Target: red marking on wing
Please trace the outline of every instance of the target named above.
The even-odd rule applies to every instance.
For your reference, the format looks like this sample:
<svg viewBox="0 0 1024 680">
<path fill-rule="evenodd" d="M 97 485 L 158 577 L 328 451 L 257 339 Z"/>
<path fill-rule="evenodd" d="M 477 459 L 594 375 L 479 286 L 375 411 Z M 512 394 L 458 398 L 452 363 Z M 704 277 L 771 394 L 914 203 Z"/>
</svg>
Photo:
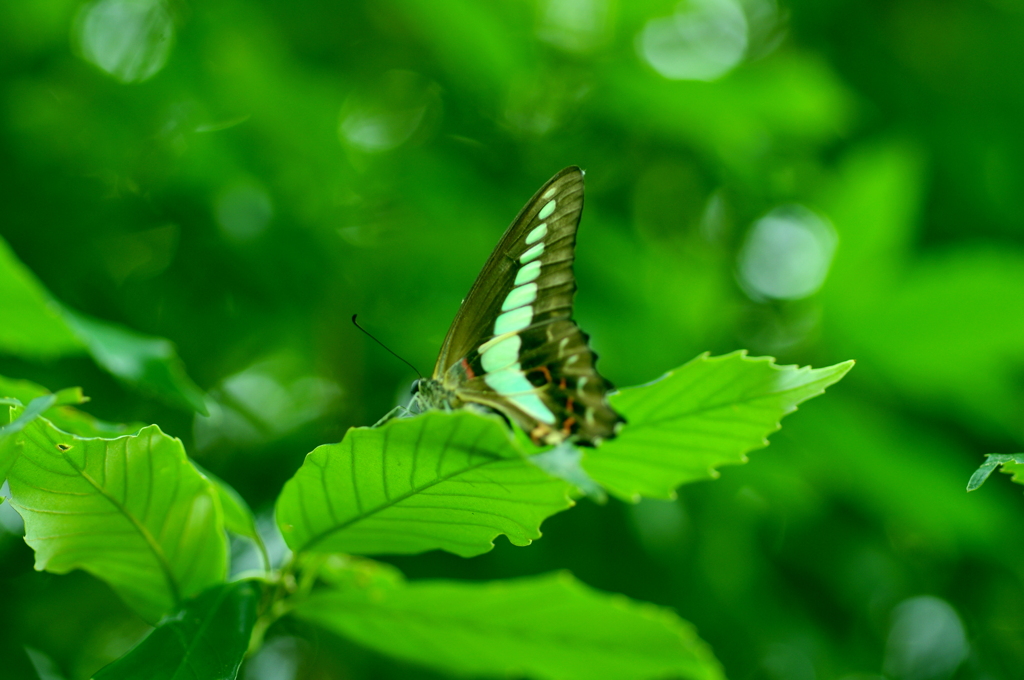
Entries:
<svg viewBox="0 0 1024 680">
<path fill-rule="evenodd" d="M 461 358 L 461 363 L 465 370 L 468 378 L 471 379 L 475 378 L 475 374 L 467 360 L 465 358 Z"/>
<path fill-rule="evenodd" d="M 567 436 L 571 434 L 572 430 L 572 426 L 577 422 L 574 416 L 570 415 L 563 423 L 562 430 Z M 574 401 L 573 397 L 569 396 L 566 402 L 566 409 L 570 414 L 574 412 Z"/>
<path fill-rule="evenodd" d="M 562 430 L 568 437 L 572 432 L 572 427 L 576 421 L 575 417 L 569 417 L 564 421 L 563 425 Z"/>
</svg>

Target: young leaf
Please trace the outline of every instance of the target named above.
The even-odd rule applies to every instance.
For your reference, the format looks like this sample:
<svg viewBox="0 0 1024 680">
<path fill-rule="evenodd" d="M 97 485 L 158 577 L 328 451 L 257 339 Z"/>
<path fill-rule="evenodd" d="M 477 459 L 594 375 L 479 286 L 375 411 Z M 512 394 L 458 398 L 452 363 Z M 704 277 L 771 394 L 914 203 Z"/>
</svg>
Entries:
<svg viewBox="0 0 1024 680">
<path fill-rule="evenodd" d="M 323 589 L 298 604 L 293 614 L 378 651 L 450 673 L 477 676 L 526 677 L 556 680 L 637 680 L 670 677 L 711 680 L 724 677 L 717 661 L 690 625 L 667 609 L 590 589 L 565 572 L 493 583 L 429 581 L 361 589 Z"/>
<path fill-rule="evenodd" d="M 463 411 L 454 413 L 430 412 L 411 419 L 396 419 L 380 428 L 351 428 L 341 443 L 321 446 L 308 455 L 302 467 L 285 486 L 277 504 L 277 522 L 289 546 L 296 551 L 405 554 L 442 549 L 467 558 L 491 550 L 495 536 L 505 534 L 514 545 L 526 545 L 540 536 L 539 525 L 545 518 L 571 506 L 569 483 L 553 478 L 521 457 L 502 421 Z"/>
<path fill-rule="evenodd" d="M 210 472 L 195 462 L 190 460 L 194 468 L 211 482 L 217 494 L 223 514 L 225 528 L 230 532 L 249 539 L 253 541 L 259 552 L 265 569 L 271 569 L 270 559 L 263 539 L 259 532 L 255 517 L 247 503 L 234 487 Z"/>
<path fill-rule="evenodd" d="M 260 540 L 254 515 L 243 497 L 230 485 L 195 462 L 191 461 L 192 466 L 203 476 L 210 481 L 218 495 L 223 513 L 226 529 L 240 536 L 246 537 L 256 541 Z"/>
<path fill-rule="evenodd" d="M 12 504 L 25 521 L 26 541 L 35 551 L 35 568 L 63 574 L 80 567 L 108 583 L 137 612 L 151 622 L 182 603 L 183 599 L 225 579 L 228 551 L 218 497 L 210 482 L 191 467 L 180 441 L 165 435 L 155 426 L 146 427 L 137 434 L 113 439 L 86 439 L 60 431 L 44 418 L 36 418 L 18 435 L 23 447 L 8 475 Z"/>
<path fill-rule="evenodd" d="M 45 417 L 60 429 L 84 437 L 104 437 L 111 438 L 136 432 L 145 425 L 141 423 L 115 424 L 102 421 L 67 404 L 76 404 L 83 403 L 89 399 L 77 392 L 78 400 L 57 403 L 45 411 Z M 18 380 L 0 376 L 0 397 L 12 397 L 26 404 L 39 397 L 50 394 L 49 390 L 35 383 L 25 380 Z"/>
<path fill-rule="evenodd" d="M 15 459 L 18 451 L 17 447 L 21 440 L 14 436 L 20 432 L 30 423 L 54 407 L 72 403 L 80 403 L 86 400 L 82 394 L 80 388 L 69 388 L 54 394 L 47 393 L 31 400 L 27 407 L 21 408 L 20 401 L 7 397 L 3 399 L 6 407 L 5 423 L 0 428 L 0 480 L 5 479 L 9 470 Z M 15 409 L 20 413 L 15 416 Z"/>
<path fill-rule="evenodd" d="M 972 474 L 967 487 L 968 492 L 973 491 L 980 487 L 997 467 L 1002 466 L 1002 471 L 1012 475 L 1011 481 L 1018 483 L 1024 483 L 1021 466 L 1024 466 L 1024 453 L 1017 454 L 986 454 L 986 461 Z"/>
<path fill-rule="evenodd" d="M 123 657 L 103 668 L 93 676 L 94 680 L 233 680 L 246 653 L 255 621 L 261 592 L 258 583 L 251 581 L 241 581 L 214 586 L 185 604 L 181 610 L 166 618 L 145 638 Z"/>
<path fill-rule="evenodd" d="M 703 354 L 653 383 L 624 390 L 610 398 L 612 405 L 629 419 L 619 436 L 587 454 L 582 464 L 589 474 L 617 497 L 636 501 L 641 497 L 674 498 L 674 489 L 685 482 L 716 477 L 718 465 L 745 463 L 747 452 L 767 445 L 766 436 L 780 428 L 779 419 L 796 409 L 797 404 L 822 393 L 826 387 L 840 380 L 854 364 L 850 361 L 820 369 L 776 365 L 772 358 L 751 358 L 741 351 L 718 357 Z"/>
</svg>

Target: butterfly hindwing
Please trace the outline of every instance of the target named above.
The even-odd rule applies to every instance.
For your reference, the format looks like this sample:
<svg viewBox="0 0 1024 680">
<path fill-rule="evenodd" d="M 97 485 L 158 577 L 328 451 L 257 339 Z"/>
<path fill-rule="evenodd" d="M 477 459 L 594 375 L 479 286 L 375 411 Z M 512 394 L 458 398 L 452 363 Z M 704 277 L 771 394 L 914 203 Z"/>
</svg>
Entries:
<svg viewBox="0 0 1024 680">
<path fill-rule="evenodd" d="M 555 175 L 527 203 L 501 239 L 460 308 L 442 346 L 433 377 L 451 407 L 473 402 L 496 410 L 523 427 L 537 443 L 557 443 L 571 436 L 580 444 L 592 444 L 613 436 L 623 419 L 606 403 L 605 394 L 612 386 L 595 371 L 596 356 L 587 345 L 587 338 L 571 319 L 576 282 L 572 271 L 577 230 L 583 206 L 583 172 L 572 166 Z"/>
<path fill-rule="evenodd" d="M 607 403 L 606 394 L 613 386 L 595 370 L 596 354 L 588 347 L 586 335 L 570 319 L 558 319 L 524 331 L 524 345 L 537 344 L 520 355 L 517 369 L 513 367 L 499 372 L 504 378 L 499 382 L 488 382 L 487 375 L 473 377 L 456 391 L 460 398 L 471 403 L 479 403 L 500 411 L 519 424 L 537 443 L 556 443 L 571 436 L 580 444 L 591 445 L 615 436 L 619 424 L 625 421 Z M 493 388 L 503 386 L 508 374 L 516 381 L 514 370 L 521 373 L 529 385 L 528 392 L 524 382 L 507 392 Z M 543 332 L 544 338 L 534 337 Z"/>
</svg>

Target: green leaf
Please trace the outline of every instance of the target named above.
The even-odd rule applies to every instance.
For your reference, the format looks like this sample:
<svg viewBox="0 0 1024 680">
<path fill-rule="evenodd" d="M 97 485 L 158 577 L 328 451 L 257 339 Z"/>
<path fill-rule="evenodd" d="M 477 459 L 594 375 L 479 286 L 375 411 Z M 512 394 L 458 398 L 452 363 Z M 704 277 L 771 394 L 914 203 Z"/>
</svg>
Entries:
<svg viewBox="0 0 1024 680">
<path fill-rule="evenodd" d="M 0 403 L 0 483 L 6 479 L 9 470 L 20 451 L 20 437 L 6 436 L 2 434 L 18 417 L 14 412 L 19 406 L 9 403 Z"/>
<path fill-rule="evenodd" d="M 1018 483 L 1024 483 L 1024 475 L 1021 474 L 1024 469 L 1017 466 L 1024 466 L 1024 453 L 1016 454 L 986 454 L 986 461 L 972 474 L 967 487 L 968 492 L 973 491 L 980 487 L 997 467 L 1003 466 L 1002 472 L 1013 475 L 1011 481 Z"/>
<path fill-rule="evenodd" d="M 669 677 L 709 680 L 725 677 L 707 645 L 698 638 L 692 626 L 667 609 L 594 590 L 564 573 L 487 583 L 428 581 L 388 587 L 318 591 L 297 605 L 294 614 L 380 652 L 451 673 L 479 676 L 527 677 L 560 680 L 626 680 Z"/>
<path fill-rule="evenodd" d="M 61 309 L 31 271 L 21 263 L 5 241 L 0 237 L 0 343 L 0 352 L 28 358 L 45 359 L 84 352 L 83 344 L 67 326 L 61 315 Z"/>
<path fill-rule="evenodd" d="M 551 477 L 521 457 L 502 421 L 463 411 L 453 413 L 431 412 L 409 419 L 395 419 L 380 428 L 351 428 L 341 443 L 316 448 L 284 488 L 277 504 L 277 522 L 289 546 L 296 551 L 405 554 L 442 549 L 468 558 L 492 549 L 494 537 L 504 533 L 514 545 L 526 545 L 540 536 L 539 525 L 547 517 L 571 506 L 568 483 Z"/>
<path fill-rule="evenodd" d="M 251 580 L 217 585 L 184 604 L 182 609 L 166 619 L 126 655 L 102 669 L 93 676 L 94 680 L 233 680 L 246 653 L 257 614 L 261 593 L 259 585 Z"/>
<path fill-rule="evenodd" d="M 35 398 L 23 409 L 17 417 L 13 418 L 14 407 L 20 407 L 20 402 L 6 397 L 5 401 L 8 405 L 6 423 L 0 427 L 0 480 L 5 479 L 9 469 L 16 457 L 20 441 L 14 436 L 20 432 L 30 423 L 55 406 L 59 406 L 71 403 L 80 403 L 86 400 L 79 388 L 69 388 L 54 394 L 45 394 Z"/>
<path fill-rule="evenodd" d="M 255 517 L 247 503 L 234 487 L 207 470 L 194 461 L 190 461 L 195 469 L 211 482 L 218 496 L 223 515 L 225 528 L 229 531 L 243 537 L 251 539 L 256 545 L 260 553 L 265 570 L 270 568 L 270 560 L 263 540 L 258 530 Z"/>
<path fill-rule="evenodd" d="M 130 385 L 151 392 L 173 404 L 207 415 L 202 392 L 189 378 L 172 342 L 163 338 L 148 336 L 73 311 L 55 300 L 38 279 L 18 260 L 4 240 L 0 238 L 0 328 L 0 351 L 32 359 L 42 359 L 88 352 L 101 367 Z"/>
<path fill-rule="evenodd" d="M 180 605 L 183 599 L 225 579 L 227 551 L 220 506 L 213 485 L 190 465 L 180 441 L 163 434 L 157 426 L 144 427 L 138 434 L 112 439 L 88 439 L 62 432 L 44 418 L 36 418 L 18 435 L 23 447 L 8 475 L 12 505 L 25 521 L 26 541 L 35 551 L 35 568 L 63 574 L 80 567 L 108 583 L 138 613 L 151 622 Z"/>
<path fill-rule="evenodd" d="M 627 389 L 609 398 L 613 406 L 629 420 L 618 437 L 589 452 L 582 465 L 592 477 L 618 497 L 636 501 L 640 497 L 675 498 L 674 488 L 686 482 L 717 477 L 717 466 L 746 462 L 746 452 L 768 445 L 766 437 L 780 427 L 779 419 L 796 409 L 797 404 L 822 393 L 825 388 L 841 379 L 854 364 L 850 361 L 822 369 L 777 366 L 772 358 L 751 358 L 741 351 L 718 357 L 703 354 L 651 384 Z"/>
<path fill-rule="evenodd" d="M 224 520 L 226 529 L 241 536 L 247 537 L 259 542 L 260 538 L 256 526 L 255 517 L 243 497 L 231 486 L 216 476 L 202 468 L 193 462 L 193 464 L 203 475 L 209 479 L 218 495 L 224 515 Z"/>
<path fill-rule="evenodd" d="M 45 417 L 60 429 L 84 437 L 103 437 L 110 438 L 137 432 L 145 425 L 140 423 L 117 424 L 103 421 L 66 404 L 77 404 L 87 402 L 88 398 L 83 396 L 78 388 L 70 388 L 75 392 L 61 391 L 68 396 L 66 402 L 59 401 L 45 411 Z M 23 403 L 29 403 L 35 398 L 50 394 L 46 388 L 26 380 L 17 380 L 0 376 L 0 397 L 13 397 Z"/>
<path fill-rule="evenodd" d="M 167 339 L 144 335 L 64 308 L 63 317 L 76 336 L 82 340 L 97 363 L 109 372 L 127 383 L 159 396 L 174 404 L 208 415 L 202 391 L 189 378 L 173 344 Z"/>
</svg>

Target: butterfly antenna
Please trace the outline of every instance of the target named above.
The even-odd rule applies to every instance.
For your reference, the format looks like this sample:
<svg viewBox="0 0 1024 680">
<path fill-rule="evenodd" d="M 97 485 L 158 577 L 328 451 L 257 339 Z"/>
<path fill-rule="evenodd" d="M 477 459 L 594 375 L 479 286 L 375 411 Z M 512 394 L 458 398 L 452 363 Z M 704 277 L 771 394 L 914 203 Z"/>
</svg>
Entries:
<svg viewBox="0 0 1024 680">
<path fill-rule="evenodd" d="M 360 330 L 380 345 L 386 350 L 400 360 L 412 368 L 417 374 L 421 380 L 424 379 L 422 375 L 415 366 L 389 348 L 381 341 L 357 323 L 357 314 L 354 314 L 352 318 L 352 323 Z"/>
</svg>

